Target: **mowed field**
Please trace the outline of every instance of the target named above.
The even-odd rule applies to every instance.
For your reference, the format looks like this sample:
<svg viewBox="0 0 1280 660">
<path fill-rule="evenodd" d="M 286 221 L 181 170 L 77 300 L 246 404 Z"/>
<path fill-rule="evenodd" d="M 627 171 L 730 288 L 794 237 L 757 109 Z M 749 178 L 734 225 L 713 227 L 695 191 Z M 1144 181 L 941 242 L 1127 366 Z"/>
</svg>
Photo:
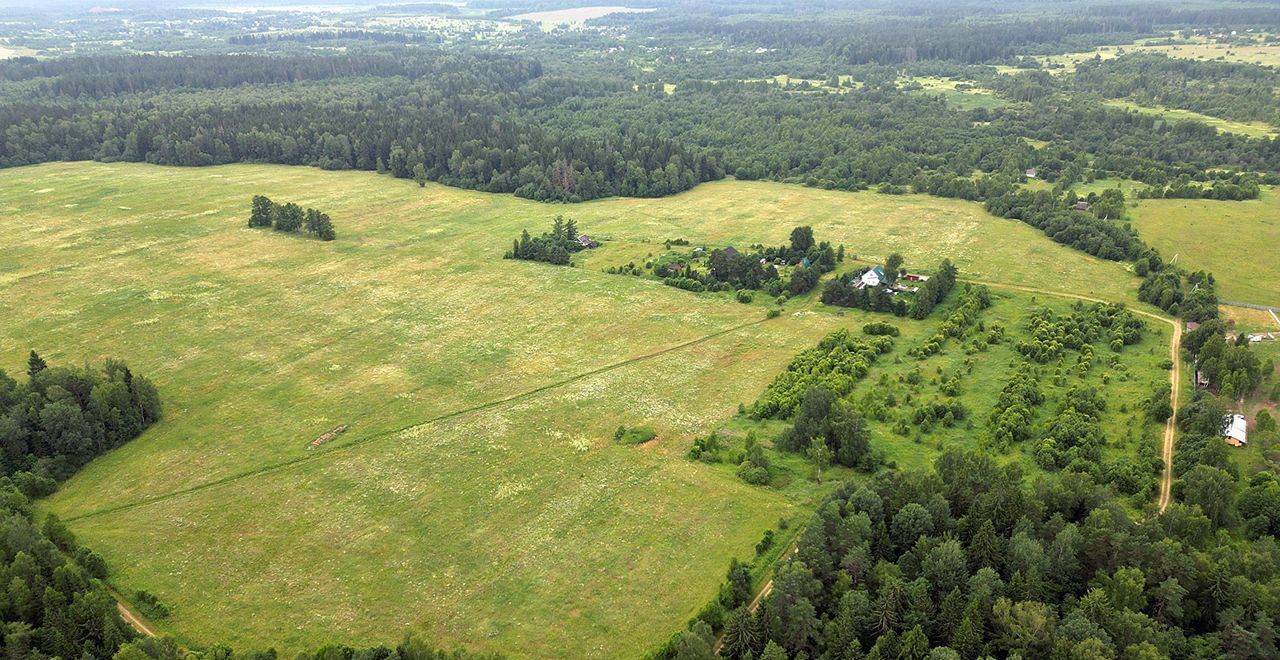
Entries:
<svg viewBox="0 0 1280 660">
<path fill-rule="evenodd" d="M 1145 241 L 1158 249 L 1167 260 L 1177 256 L 1179 265 L 1190 270 L 1205 269 L 1215 273 L 1219 295 L 1222 299 L 1280 307 L 1280 195 L 1272 188 L 1264 190 L 1261 199 L 1238 202 L 1227 202 L 1208 200 L 1141 200 L 1133 214 L 1133 225 Z"/>
<path fill-rule="evenodd" d="M 755 398 L 793 355 L 837 327 L 857 327 L 871 315 L 827 313 L 809 299 L 794 300 L 780 318 L 764 321 L 765 308 L 600 272 L 607 263 L 643 257 L 649 246 L 677 236 L 710 244 L 783 243 L 793 225 L 804 224 L 864 259 L 901 251 L 914 266 L 953 257 L 965 276 L 1131 301 L 1136 280 L 1121 267 L 1057 246 L 1026 225 L 987 216 L 977 204 L 923 197 L 836 193 L 768 183 L 719 182 L 662 200 L 619 199 L 560 207 L 353 172 L 247 165 L 193 169 L 81 162 L 0 171 L 0 315 L 0 367 L 19 373 L 33 347 L 53 363 L 117 356 L 158 383 L 167 417 L 142 437 L 91 464 L 40 506 L 65 518 L 83 541 L 106 556 L 122 593 L 145 588 L 174 609 L 158 627 L 188 641 L 293 651 L 327 641 L 393 641 L 414 629 L 439 642 L 533 657 L 612 657 L 639 654 L 664 640 L 713 595 L 730 557 L 749 558 L 761 532 L 810 503 L 743 484 L 730 474 L 683 459 L 689 441 Z M 540 232 L 560 212 L 606 243 L 574 269 L 500 259 L 520 229 Z M 340 238 L 331 244 L 243 226 L 254 193 L 323 209 L 333 216 Z M 644 447 L 615 446 L 608 438 L 619 424 L 654 426 L 660 438 Z M 312 451 L 307 442 L 340 423 L 352 428 L 334 442 Z"/>
</svg>

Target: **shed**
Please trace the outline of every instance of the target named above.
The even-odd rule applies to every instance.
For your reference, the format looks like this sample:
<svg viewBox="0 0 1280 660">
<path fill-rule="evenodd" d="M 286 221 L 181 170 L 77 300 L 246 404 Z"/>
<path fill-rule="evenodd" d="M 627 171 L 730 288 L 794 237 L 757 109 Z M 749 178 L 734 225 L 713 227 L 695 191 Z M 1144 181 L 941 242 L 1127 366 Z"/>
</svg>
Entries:
<svg viewBox="0 0 1280 660">
<path fill-rule="evenodd" d="M 723 252 L 726 256 L 731 257 L 737 257 L 740 253 L 734 247 L 731 246 L 724 248 Z"/>
<path fill-rule="evenodd" d="M 1036 168 L 1028 168 L 1024 173 L 1026 177 L 1030 179 L 1034 179 L 1038 176 L 1038 172 Z"/>
<path fill-rule="evenodd" d="M 589 249 L 598 247 L 599 245 L 597 242 L 585 235 L 578 235 L 577 242 L 585 248 Z"/>
<path fill-rule="evenodd" d="M 1074 210 L 1083 212 L 1089 210 L 1090 206 L 1087 201 L 1078 201 L 1073 207 Z"/>
<path fill-rule="evenodd" d="M 1227 444 L 1238 447 L 1247 446 L 1247 425 L 1246 418 L 1241 414 L 1229 414 L 1224 421 L 1225 425 L 1224 440 Z"/>
</svg>

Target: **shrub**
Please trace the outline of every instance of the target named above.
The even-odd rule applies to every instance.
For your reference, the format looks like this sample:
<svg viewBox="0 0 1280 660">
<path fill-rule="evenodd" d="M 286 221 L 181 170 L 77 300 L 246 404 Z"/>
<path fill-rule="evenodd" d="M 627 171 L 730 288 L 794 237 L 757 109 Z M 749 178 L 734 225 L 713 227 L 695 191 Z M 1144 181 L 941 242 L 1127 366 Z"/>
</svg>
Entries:
<svg viewBox="0 0 1280 660">
<path fill-rule="evenodd" d="M 739 290 L 736 294 L 736 300 L 741 303 L 746 304 L 753 302 L 753 297 L 752 293 L 748 290 L 742 289 L 744 290 Z"/>
<path fill-rule="evenodd" d="M 614 441 L 623 444 L 641 444 L 647 442 L 656 438 L 656 432 L 652 429 L 644 426 L 628 428 L 624 426 L 619 426 L 614 435 Z"/>
<path fill-rule="evenodd" d="M 872 322 L 864 325 L 862 329 L 864 334 L 875 336 L 899 336 L 900 332 L 899 328 L 891 324 L 882 322 Z"/>
</svg>

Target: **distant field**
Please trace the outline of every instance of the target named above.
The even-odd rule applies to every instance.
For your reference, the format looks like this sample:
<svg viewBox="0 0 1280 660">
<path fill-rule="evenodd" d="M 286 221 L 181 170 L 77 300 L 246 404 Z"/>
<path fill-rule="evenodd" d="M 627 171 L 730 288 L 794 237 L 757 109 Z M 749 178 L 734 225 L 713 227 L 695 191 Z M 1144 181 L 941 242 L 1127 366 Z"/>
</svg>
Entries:
<svg viewBox="0 0 1280 660">
<path fill-rule="evenodd" d="M 1134 212 L 1134 225 L 1143 239 L 1160 250 L 1168 260 L 1177 255 L 1179 265 L 1191 270 L 1208 269 L 1216 275 L 1220 298 L 1280 307 L 1280 230 L 1280 197 L 1275 189 L 1268 189 L 1261 199 L 1241 202 L 1223 202 L 1207 200 L 1142 200 Z"/>
<path fill-rule="evenodd" d="M 1056 245 L 1025 224 L 990 217 L 976 204 L 928 197 L 828 192 L 774 183 L 717 182 L 667 199 L 611 199 L 574 206 L 548 205 L 359 173 L 244 165 L 196 169 L 82 162 L 0 171 L 0 230 L 7 238 L 0 265 L 0 366 L 17 373 L 33 347 L 53 362 L 118 356 L 158 382 L 167 418 L 141 438 L 91 464 L 44 504 L 109 560 L 120 591 L 150 590 L 175 610 L 159 627 L 190 641 L 292 650 L 330 640 L 394 641 L 410 629 L 426 629 L 437 642 L 535 656 L 611 657 L 660 643 L 711 597 L 731 556 L 747 558 L 760 534 L 783 516 L 803 515 L 811 502 L 804 488 L 783 493 L 746 486 L 729 473 L 684 460 L 691 437 L 717 426 L 753 399 L 794 354 L 838 327 L 857 327 L 876 314 L 824 312 L 810 297 L 793 300 L 782 317 L 764 322 L 765 304 L 741 305 L 725 294 L 701 296 L 599 270 L 643 255 L 669 237 L 713 244 L 782 243 L 798 223 L 866 260 L 901 251 L 909 264 L 929 267 L 949 255 L 966 276 L 1131 301 L 1137 280 L 1121 267 Z M 568 269 L 499 258 L 522 229 L 541 231 L 558 212 L 606 244 Z M 253 193 L 327 210 L 337 225 L 339 241 L 325 243 L 243 227 Z M 660 438 L 645 447 L 617 447 L 608 438 L 619 424 L 654 426 Z M 904 465 L 925 460 L 937 449 L 883 440 Z M 352 429 L 321 450 L 306 450 L 309 440 L 342 422 Z M 907 343 L 939 321 L 901 322 Z M 1015 317 L 1031 298 L 1023 296 L 996 309 Z"/>
<path fill-rule="evenodd" d="M 1261 122 L 1242 122 L 1223 119 L 1186 110 L 1166 108 L 1156 108 L 1138 105 L 1124 100 L 1107 100 L 1104 104 L 1129 110 L 1135 110 L 1143 114 L 1148 114 L 1162 117 L 1172 121 L 1185 120 L 1192 120 L 1199 121 L 1214 127 L 1224 132 L 1253 137 L 1265 137 L 1277 135 L 1280 129 Z"/>
<path fill-rule="evenodd" d="M 639 8 L 631 8 L 623 6 L 590 6 L 528 13 L 512 16 L 512 20 L 523 20 L 532 21 L 542 24 L 544 28 L 567 24 L 577 24 L 585 21 L 618 13 L 641 13 L 651 11 L 653 9 Z"/>
<path fill-rule="evenodd" d="M 1242 46 L 1212 43 L 1206 38 L 1196 38 L 1190 43 L 1171 45 L 1149 42 L 1100 47 L 1092 51 L 1040 57 L 1041 62 L 1063 64 L 1063 68 L 1050 70 L 1056 72 L 1070 72 L 1081 62 L 1095 58 L 1112 59 L 1124 53 L 1143 52 L 1162 53 L 1172 57 L 1196 60 L 1219 60 L 1229 62 L 1257 64 L 1265 66 L 1280 66 L 1280 44 L 1265 44 L 1258 42 L 1252 45 Z"/>
</svg>

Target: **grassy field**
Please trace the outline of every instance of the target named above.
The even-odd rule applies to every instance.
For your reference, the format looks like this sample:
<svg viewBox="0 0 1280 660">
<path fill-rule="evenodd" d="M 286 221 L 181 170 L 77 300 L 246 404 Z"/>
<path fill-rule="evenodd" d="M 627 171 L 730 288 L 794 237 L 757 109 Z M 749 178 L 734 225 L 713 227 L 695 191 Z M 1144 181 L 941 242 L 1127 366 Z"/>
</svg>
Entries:
<svg viewBox="0 0 1280 660">
<path fill-rule="evenodd" d="M 1008 106 L 1011 102 L 997 95 L 991 90 L 977 86 L 971 81 L 963 81 L 945 78 L 922 76 L 903 79 L 901 82 L 913 81 L 919 83 L 923 88 L 920 93 L 943 96 L 949 105 L 958 110 L 966 111 L 978 108 L 994 109 Z M 964 82 L 969 86 L 963 89 L 957 87 Z"/>
<path fill-rule="evenodd" d="M 1133 223 L 1144 240 L 1158 249 L 1168 260 L 1177 255 L 1178 264 L 1190 270 L 1207 269 L 1216 275 L 1220 298 L 1258 304 L 1280 306 L 1280 260 L 1277 256 L 1277 247 L 1280 243 L 1280 195 L 1273 189 L 1266 189 L 1261 199 L 1239 202 L 1223 202 L 1208 200 L 1141 200 L 1133 214 Z"/>
<path fill-rule="evenodd" d="M 1116 107 L 1162 117 L 1171 121 L 1194 120 L 1210 125 L 1223 132 L 1253 137 L 1266 137 L 1275 136 L 1280 129 L 1261 122 L 1242 122 L 1229 120 L 1180 109 L 1147 107 L 1123 100 L 1107 100 L 1104 104 Z"/>
<path fill-rule="evenodd" d="M 1195 37 L 1182 44 L 1166 44 L 1155 41 L 1101 47 L 1092 51 L 1040 57 L 1041 62 L 1062 66 L 1049 70 L 1054 73 L 1074 71 L 1077 64 L 1096 57 L 1104 60 L 1116 58 L 1121 54 L 1139 52 L 1162 53 L 1170 57 L 1205 61 L 1216 60 L 1227 62 L 1256 64 L 1266 66 L 1280 66 L 1280 44 L 1266 44 L 1259 41 L 1251 45 L 1230 45 L 1213 42 L 1206 37 Z"/>
<path fill-rule="evenodd" d="M 714 245 L 784 242 L 793 225 L 804 224 L 865 259 L 901 251 L 909 263 L 929 266 L 950 255 L 965 275 L 1130 301 L 1137 281 L 1121 267 L 1057 246 L 1026 225 L 987 216 L 977 204 L 915 196 L 834 193 L 772 183 L 714 182 L 674 198 L 604 200 L 567 208 L 351 172 L 250 165 L 197 169 L 82 163 L 0 171 L 0 229 L 8 238 L 0 260 L 0 366 L 17 373 L 33 347 L 52 362 L 120 357 L 158 383 L 167 418 L 137 440 L 90 465 L 40 506 L 65 518 L 85 542 L 107 556 L 119 591 L 149 590 L 175 611 L 157 626 L 190 642 L 293 650 L 327 641 L 394 641 L 410 629 L 423 629 L 439 642 L 537 657 L 617 657 L 661 642 L 712 596 L 730 556 L 747 557 L 763 530 L 811 505 L 811 489 L 763 490 L 683 458 L 692 436 L 715 427 L 756 396 L 793 355 L 836 328 L 858 326 L 874 315 L 823 311 L 810 296 L 792 301 L 780 318 L 764 321 L 765 308 L 600 272 L 677 236 Z M 560 212 L 606 244 L 571 269 L 500 259 L 520 230 L 541 231 Z M 324 209 L 334 218 L 340 238 L 331 244 L 243 227 L 253 193 Z M 618 424 L 653 426 L 660 437 L 642 448 L 617 446 L 608 439 Z M 306 450 L 309 440 L 342 422 L 352 429 L 320 450 Z M 932 328 L 933 319 L 910 325 L 909 336 Z"/>
</svg>

